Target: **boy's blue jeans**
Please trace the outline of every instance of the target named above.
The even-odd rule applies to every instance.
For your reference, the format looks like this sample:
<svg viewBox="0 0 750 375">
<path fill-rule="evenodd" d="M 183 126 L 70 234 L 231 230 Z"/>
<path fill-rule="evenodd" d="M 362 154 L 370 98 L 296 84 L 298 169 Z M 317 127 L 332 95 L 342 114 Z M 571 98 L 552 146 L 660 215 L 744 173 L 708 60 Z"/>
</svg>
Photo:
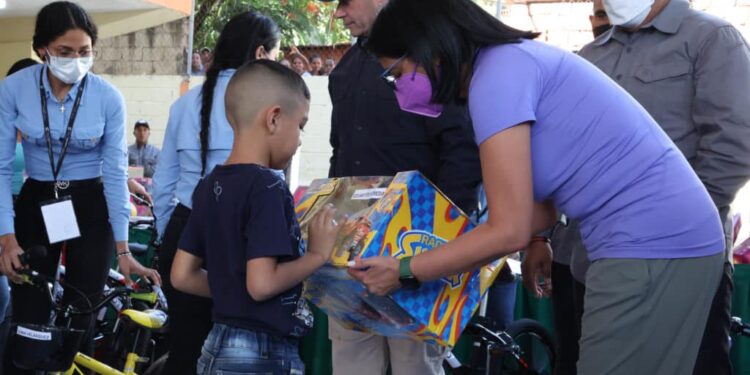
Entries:
<svg viewBox="0 0 750 375">
<path fill-rule="evenodd" d="M 298 340 L 258 331 L 253 331 L 215 323 L 204 344 L 197 366 L 197 375 L 210 375 L 219 374 L 224 375 L 247 374 L 291 375 L 304 375 L 304 365 L 298 354 Z"/>
</svg>

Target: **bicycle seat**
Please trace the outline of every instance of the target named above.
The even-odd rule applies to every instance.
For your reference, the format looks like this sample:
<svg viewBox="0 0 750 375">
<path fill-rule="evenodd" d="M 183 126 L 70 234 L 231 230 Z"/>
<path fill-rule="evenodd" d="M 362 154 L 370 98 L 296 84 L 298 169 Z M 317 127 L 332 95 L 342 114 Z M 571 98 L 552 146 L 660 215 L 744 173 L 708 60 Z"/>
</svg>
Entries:
<svg viewBox="0 0 750 375">
<path fill-rule="evenodd" d="M 157 330 L 163 327 L 166 323 L 167 319 L 167 315 L 164 311 L 151 309 L 141 311 L 130 309 L 122 310 L 122 315 L 126 316 L 135 323 L 143 327 L 153 330 Z"/>
</svg>

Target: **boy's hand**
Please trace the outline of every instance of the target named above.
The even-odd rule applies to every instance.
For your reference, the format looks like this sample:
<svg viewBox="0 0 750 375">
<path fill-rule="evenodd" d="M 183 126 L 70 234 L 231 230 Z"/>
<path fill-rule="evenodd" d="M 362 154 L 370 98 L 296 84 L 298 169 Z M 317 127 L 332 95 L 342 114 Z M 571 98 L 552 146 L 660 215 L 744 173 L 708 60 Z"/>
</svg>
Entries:
<svg viewBox="0 0 750 375">
<path fill-rule="evenodd" d="M 311 221 L 309 228 L 309 240 L 308 253 L 318 256 L 322 262 L 321 267 L 329 259 L 332 252 L 335 241 L 341 226 L 334 218 L 336 211 L 332 204 L 327 204 Z"/>
</svg>

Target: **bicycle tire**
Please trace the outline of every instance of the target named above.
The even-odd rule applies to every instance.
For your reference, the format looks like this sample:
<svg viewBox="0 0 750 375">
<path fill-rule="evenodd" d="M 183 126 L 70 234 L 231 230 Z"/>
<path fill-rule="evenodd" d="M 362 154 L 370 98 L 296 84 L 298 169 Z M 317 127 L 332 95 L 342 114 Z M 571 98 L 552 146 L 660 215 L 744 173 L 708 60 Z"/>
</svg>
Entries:
<svg viewBox="0 0 750 375">
<path fill-rule="evenodd" d="M 533 319 L 521 319 L 511 323 L 507 328 L 506 331 L 513 339 L 516 344 L 520 346 L 521 350 L 520 356 L 523 361 L 530 366 L 528 369 L 522 367 L 520 362 L 508 354 L 502 358 L 502 366 L 500 374 L 505 375 L 547 375 L 552 374 L 555 361 L 555 347 L 551 336 L 543 325 Z"/>
<path fill-rule="evenodd" d="M 168 352 L 159 358 L 150 365 L 143 375 L 162 375 L 168 358 Z"/>
</svg>

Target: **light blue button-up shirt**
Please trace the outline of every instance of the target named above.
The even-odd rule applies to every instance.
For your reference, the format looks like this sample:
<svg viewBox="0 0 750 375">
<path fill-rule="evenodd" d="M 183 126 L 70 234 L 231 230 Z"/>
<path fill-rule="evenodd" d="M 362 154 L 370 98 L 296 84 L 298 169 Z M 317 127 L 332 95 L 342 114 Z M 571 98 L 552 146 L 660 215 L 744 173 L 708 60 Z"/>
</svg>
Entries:
<svg viewBox="0 0 750 375">
<path fill-rule="evenodd" d="M 130 209 L 127 187 L 127 149 L 125 131 L 125 105 L 123 97 L 115 87 L 96 75 L 89 72 L 67 152 L 58 177 L 59 181 L 88 179 L 102 177 L 109 218 L 116 241 L 127 241 Z M 10 76 L 0 83 L 0 235 L 14 233 L 13 210 L 11 188 L 16 142 L 16 129 L 21 132 L 27 174 L 30 178 L 41 181 L 53 181 L 54 177 L 51 169 L 44 132 L 39 89 L 40 70 L 47 68 L 40 64 L 22 70 Z M 73 86 L 62 102 L 52 95 L 46 71 L 43 75 L 43 83 L 47 97 L 48 113 L 55 164 L 59 158 L 62 142 L 80 82 Z"/>
<path fill-rule="evenodd" d="M 171 107 L 162 149 L 153 179 L 154 187 L 154 212 L 157 222 L 157 230 L 162 236 L 174 209 L 178 203 L 192 209 L 192 194 L 201 177 L 200 117 L 202 84 L 190 90 L 176 101 Z M 206 171 L 206 175 L 218 164 L 224 163 L 230 153 L 233 141 L 233 132 L 225 114 L 224 98 L 227 85 L 235 70 L 228 69 L 220 72 L 216 83 L 210 117 L 209 138 Z"/>
</svg>

